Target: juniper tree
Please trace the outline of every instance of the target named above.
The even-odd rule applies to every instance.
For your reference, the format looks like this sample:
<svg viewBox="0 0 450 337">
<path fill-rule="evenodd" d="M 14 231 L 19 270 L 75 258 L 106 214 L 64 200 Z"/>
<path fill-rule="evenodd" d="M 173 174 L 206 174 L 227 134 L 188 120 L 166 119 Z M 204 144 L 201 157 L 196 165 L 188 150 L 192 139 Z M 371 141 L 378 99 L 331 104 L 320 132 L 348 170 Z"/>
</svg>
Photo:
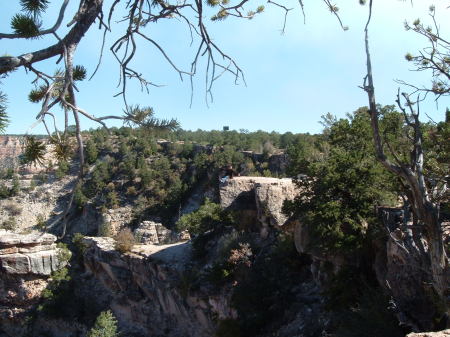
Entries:
<svg viewBox="0 0 450 337">
<path fill-rule="evenodd" d="M 448 167 L 448 162 L 444 174 L 438 177 L 427 176 L 424 166 L 425 159 L 423 127 L 419 119 L 421 98 L 419 93 L 415 98 L 410 94 L 397 92 L 397 104 L 404 117 L 402 131 L 408 140 L 409 150 L 409 158 L 405 159 L 398 156 L 398 151 L 381 132 L 379 124 L 380 114 L 376 101 L 371 56 L 369 46 L 369 27 L 372 15 L 373 0 L 370 0 L 368 6 L 369 13 L 365 29 L 365 46 L 367 73 L 361 88 L 367 93 L 368 97 L 372 132 L 377 160 L 389 171 L 398 177 L 404 185 L 404 198 L 410 206 L 414 225 L 410 228 L 415 233 L 414 237 L 421 238 L 415 242 L 420 246 L 423 238 L 428 244 L 428 251 L 422 250 L 422 255 L 426 255 L 429 260 L 429 267 L 431 271 L 432 289 L 435 293 L 438 300 L 437 306 L 441 307 L 442 315 L 450 317 L 450 262 L 445 249 L 443 239 L 443 221 L 440 215 L 441 204 L 449 202 L 448 187 L 448 178 L 450 174 Z M 438 97 L 450 94 L 447 81 L 450 77 L 450 70 L 447 66 L 447 60 L 450 56 L 449 43 L 441 36 L 435 20 L 435 9 L 431 6 L 430 13 L 436 28 L 424 28 L 418 21 L 414 22 L 414 31 L 428 38 L 432 46 L 415 57 L 407 55 L 407 59 L 416 63 L 420 70 L 428 70 L 432 72 L 432 89 L 414 87 L 416 93 L 421 91 L 435 93 Z M 410 25 L 406 24 L 406 28 L 410 29 Z"/>
</svg>

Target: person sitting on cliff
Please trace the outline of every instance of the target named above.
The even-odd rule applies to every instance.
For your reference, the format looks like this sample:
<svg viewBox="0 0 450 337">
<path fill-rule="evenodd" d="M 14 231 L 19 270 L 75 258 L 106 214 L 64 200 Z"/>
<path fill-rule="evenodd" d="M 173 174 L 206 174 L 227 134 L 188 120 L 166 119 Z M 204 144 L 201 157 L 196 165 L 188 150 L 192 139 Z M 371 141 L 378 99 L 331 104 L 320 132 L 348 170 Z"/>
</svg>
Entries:
<svg viewBox="0 0 450 337">
<path fill-rule="evenodd" d="M 239 173 L 234 170 L 231 164 L 230 164 L 228 165 L 227 165 L 223 171 L 224 171 L 224 175 L 219 179 L 221 183 L 224 183 L 236 176 L 239 176 Z"/>
</svg>

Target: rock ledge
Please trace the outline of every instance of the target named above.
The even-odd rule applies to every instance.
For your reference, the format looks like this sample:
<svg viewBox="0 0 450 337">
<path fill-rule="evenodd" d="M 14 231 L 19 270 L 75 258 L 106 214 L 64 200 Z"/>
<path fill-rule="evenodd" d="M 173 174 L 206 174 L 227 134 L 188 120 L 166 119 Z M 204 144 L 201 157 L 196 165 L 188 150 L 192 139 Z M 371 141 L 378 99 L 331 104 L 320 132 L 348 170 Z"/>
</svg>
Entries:
<svg viewBox="0 0 450 337">
<path fill-rule="evenodd" d="M 4 230 L 0 230 L 0 270 L 7 274 L 14 275 L 23 275 L 27 274 L 42 275 L 49 275 L 59 268 L 58 254 L 59 250 L 55 245 L 56 238 L 53 234 L 35 232 L 28 234 L 19 234 Z"/>
</svg>

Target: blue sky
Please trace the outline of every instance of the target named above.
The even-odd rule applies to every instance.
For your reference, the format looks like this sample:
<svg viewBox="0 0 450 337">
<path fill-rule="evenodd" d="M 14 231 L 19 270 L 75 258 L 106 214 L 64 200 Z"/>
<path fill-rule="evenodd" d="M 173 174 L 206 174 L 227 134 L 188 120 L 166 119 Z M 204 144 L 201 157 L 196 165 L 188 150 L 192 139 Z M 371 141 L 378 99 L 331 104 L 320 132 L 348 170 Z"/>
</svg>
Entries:
<svg viewBox="0 0 450 337">
<path fill-rule="evenodd" d="M 141 41 L 139 55 L 134 64 L 148 79 L 165 86 L 151 89 L 149 94 L 141 92 L 137 85 L 129 85 L 129 103 L 153 107 L 158 117 L 178 119 L 184 129 L 221 129 L 225 124 L 233 129 L 320 133 L 320 116 L 330 112 L 340 117 L 367 104 L 367 96 L 359 87 L 365 74 L 364 38 L 363 31 L 368 9 L 359 5 L 357 0 L 345 0 L 337 1 L 342 19 L 350 30 L 344 32 L 321 0 L 305 0 L 306 25 L 296 1 L 288 2 L 287 7 L 296 7 L 289 13 L 285 34 L 280 34 L 284 12 L 273 5 L 265 4 L 266 11 L 252 20 L 228 19 L 222 22 L 208 22 L 210 34 L 221 48 L 235 59 L 244 72 L 247 86 L 241 81 L 235 86 L 233 76 L 224 76 L 213 86 L 214 102 L 206 104 L 204 72 L 200 70 L 194 82 L 194 101 L 190 108 L 190 86 L 188 77 L 182 82 L 156 49 Z M 381 104 L 394 104 L 398 84 L 393 80 L 400 79 L 419 85 L 430 83 L 428 74 L 409 71 L 412 66 L 404 58 L 406 52 L 414 53 L 427 44 L 424 40 L 403 28 L 404 20 L 412 21 L 418 17 L 429 23 L 427 12 L 429 5 L 436 2 L 442 34 L 448 36 L 450 32 L 450 23 L 444 22 L 447 14 L 443 1 L 415 1 L 413 7 L 409 1 L 389 0 L 376 0 L 374 6 L 374 14 L 370 30 L 370 39 L 377 100 Z M 111 55 L 107 52 L 102 65 L 94 79 L 79 84 L 78 105 L 96 116 L 122 113 L 123 101 L 112 96 L 118 92 L 118 68 Z M 6 133 L 25 133 L 32 124 L 40 106 L 28 102 L 27 98 L 34 76 L 19 70 L 3 81 L 2 90 L 8 94 L 11 123 Z M 190 45 L 189 33 L 185 25 L 174 19 L 148 27 L 148 32 L 167 51 L 179 68 L 189 70 L 196 48 Z M 101 39 L 98 29 L 91 29 L 80 44 L 74 62 L 85 65 L 90 76 L 96 65 Z M 0 54 L 17 55 L 38 49 L 55 40 L 50 37 L 34 41 L 0 40 Z M 446 106 L 450 106 L 448 99 L 441 99 L 437 107 L 431 97 L 422 107 L 435 121 L 442 120 Z M 9 19 L 17 9 L 17 3 L 12 1 L 2 5 L 1 32 L 9 32 Z M 37 65 L 42 71 L 54 72 L 56 58 Z M 111 45 L 121 26 L 115 23 L 114 31 L 107 41 L 107 46 Z M 44 27 L 52 24 L 55 13 L 51 11 L 44 18 Z M 72 1 L 65 23 L 72 17 L 76 1 Z M 97 125 L 92 122 L 83 118 L 82 125 L 86 129 Z M 43 133 L 43 127 L 37 126 L 31 133 Z M 200 61 L 199 68 L 204 70 L 206 62 Z M 265 2 L 251 2 L 253 8 Z M 118 121 L 108 124 L 119 126 Z"/>
</svg>

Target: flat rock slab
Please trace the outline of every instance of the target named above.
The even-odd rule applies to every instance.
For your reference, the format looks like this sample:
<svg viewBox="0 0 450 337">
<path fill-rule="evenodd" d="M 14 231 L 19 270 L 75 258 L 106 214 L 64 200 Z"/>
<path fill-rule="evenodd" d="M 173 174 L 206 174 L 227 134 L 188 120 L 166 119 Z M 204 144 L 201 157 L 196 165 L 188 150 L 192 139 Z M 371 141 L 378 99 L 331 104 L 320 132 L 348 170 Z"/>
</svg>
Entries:
<svg viewBox="0 0 450 337">
<path fill-rule="evenodd" d="M 147 244 L 138 244 L 134 245 L 128 254 L 140 256 L 142 258 L 147 258 L 155 260 L 163 264 L 176 265 L 183 265 L 190 260 L 191 242 L 177 242 L 179 243 L 161 245 Z M 120 253 L 115 250 L 115 241 L 113 238 L 105 237 L 86 237 L 82 240 L 90 247 L 95 246 L 104 258 L 109 254 L 109 261 L 113 264 L 120 259 Z"/>
<path fill-rule="evenodd" d="M 56 241 L 56 236 L 48 233 L 33 232 L 28 234 L 20 234 L 9 231 L 4 230 L 0 230 L 0 249 L 15 246 L 19 247 L 27 246 L 46 245 L 50 245 Z"/>
</svg>

